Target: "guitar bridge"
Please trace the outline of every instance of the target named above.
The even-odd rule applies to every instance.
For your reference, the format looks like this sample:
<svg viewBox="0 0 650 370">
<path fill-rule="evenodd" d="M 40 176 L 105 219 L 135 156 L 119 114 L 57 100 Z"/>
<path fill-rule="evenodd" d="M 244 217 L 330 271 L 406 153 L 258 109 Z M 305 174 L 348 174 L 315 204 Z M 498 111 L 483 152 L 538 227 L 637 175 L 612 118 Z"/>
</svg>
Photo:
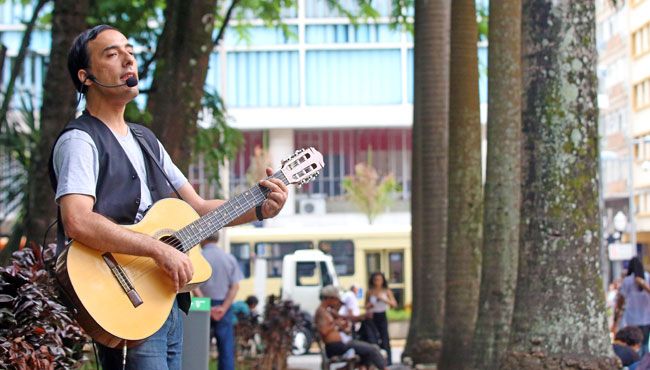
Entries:
<svg viewBox="0 0 650 370">
<path fill-rule="evenodd" d="M 108 266 L 127 296 L 135 308 L 144 303 L 130 280 L 123 269 L 118 263 L 114 257 L 111 253 L 106 252 L 102 256 L 105 262 Z"/>
</svg>

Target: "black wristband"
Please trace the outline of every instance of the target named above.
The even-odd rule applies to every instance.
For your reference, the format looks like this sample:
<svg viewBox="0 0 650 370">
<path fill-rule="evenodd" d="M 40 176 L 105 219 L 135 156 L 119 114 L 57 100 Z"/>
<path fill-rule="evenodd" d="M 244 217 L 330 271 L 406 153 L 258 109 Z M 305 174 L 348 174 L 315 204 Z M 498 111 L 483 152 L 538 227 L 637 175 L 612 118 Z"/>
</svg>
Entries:
<svg viewBox="0 0 650 370">
<path fill-rule="evenodd" d="M 264 219 L 262 212 L 262 207 L 261 205 L 257 205 L 255 209 L 255 213 L 258 220 L 259 221 L 263 221 Z"/>
</svg>

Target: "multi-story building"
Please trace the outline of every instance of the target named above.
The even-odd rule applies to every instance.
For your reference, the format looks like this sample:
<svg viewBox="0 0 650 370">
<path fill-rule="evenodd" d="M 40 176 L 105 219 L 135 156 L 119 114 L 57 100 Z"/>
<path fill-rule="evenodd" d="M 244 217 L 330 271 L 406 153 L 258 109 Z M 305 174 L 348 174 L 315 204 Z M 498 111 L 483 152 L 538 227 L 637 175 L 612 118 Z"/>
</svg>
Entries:
<svg viewBox="0 0 650 370">
<path fill-rule="evenodd" d="M 630 61 L 628 22 L 630 5 L 621 3 L 615 5 L 607 0 L 600 0 L 596 2 L 597 10 L 597 47 L 598 51 L 599 103 L 600 110 L 599 127 L 601 141 L 602 197 L 604 201 L 604 240 L 608 241 L 606 246 L 614 252 L 620 251 L 621 242 L 624 238 L 633 244 L 635 214 L 629 215 L 633 199 L 634 187 L 632 180 L 634 171 L 632 156 L 633 141 L 631 121 L 629 65 Z M 609 279 L 620 274 L 622 263 L 617 260 L 611 264 L 611 272 Z M 617 227 L 621 228 L 621 218 L 629 220 L 623 230 L 616 230 L 614 220 L 616 216 L 618 222 Z"/>
<path fill-rule="evenodd" d="M 633 252 L 640 253 L 647 265 L 650 261 L 650 0 L 633 0 L 614 3 L 603 0 L 598 0 L 597 5 L 597 40 L 599 55 L 599 89 L 602 173 L 603 193 L 605 205 L 605 231 L 610 243 L 618 245 L 620 237 L 623 246 L 632 246 L 618 250 L 610 250 L 610 255 L 624 257 Z M 621 263 L 614 263 L 611 278 L 617 277 L 621 269 Z M 624 228 L 622 238 L 616 231 Z"/>
<path fill-rule="evenodd" d="M 629 42 L 630 63 L 629 68 L 629 82 L 632 132 L 634 140 L 633 154 L 634 158 L 634 202 L 636 213 L 636 239 L 646 247 L 650 244 L 650 93 L 650 1 L 640 0 L 630 0 L 629 5 L 629 34 L 628 38 Z M 645 262 L 650 262 L 650 259 L 646 258 Z M 648 257 L 648 252 L 643 254 Z"/>
</svg>

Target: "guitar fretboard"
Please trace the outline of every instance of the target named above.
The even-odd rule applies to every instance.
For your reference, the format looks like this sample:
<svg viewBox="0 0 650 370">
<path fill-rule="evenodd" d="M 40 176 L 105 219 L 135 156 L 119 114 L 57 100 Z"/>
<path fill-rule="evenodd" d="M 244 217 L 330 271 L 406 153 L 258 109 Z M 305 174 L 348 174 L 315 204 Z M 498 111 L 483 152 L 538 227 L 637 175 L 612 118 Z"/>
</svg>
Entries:
<svg viewBox="0 0 650 370">
<path fill-rule="evenodd" d="M 214 210 L 172 234 L 181 244 L 175 247 L 185 253 L 194 246 L 258 205 L 262 204 L 269 192 L 267 188 L 263 187 L 258 184 L 246 191 L 230 199 Z M 278 171 L 266 179 L 275 178 L 280 179 L 286 186 L 289 182 L 281 171 Z"/>
</svg>

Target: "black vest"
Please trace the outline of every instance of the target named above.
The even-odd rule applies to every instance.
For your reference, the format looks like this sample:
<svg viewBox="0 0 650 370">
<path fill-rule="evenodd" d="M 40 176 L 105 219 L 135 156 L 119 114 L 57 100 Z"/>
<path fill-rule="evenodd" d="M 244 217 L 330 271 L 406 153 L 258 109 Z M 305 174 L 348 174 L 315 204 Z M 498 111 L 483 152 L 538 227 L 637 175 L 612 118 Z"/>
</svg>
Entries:
<svg viewBox="0 0 650 370">
<path fill-rule="evenodd" d="M 111 219 L 119 224 L 133 224 L 140 204 L 140 179 L 126 154 L 109 128 L 98 119 L 85 112 L 81 116 L 67 124 L 59 136 L 72 129 L 78 129 L 87 133 L 93 140 L 98 151 L 99 169 L 98 180 L 96 188 L 96 199 L 93 210 Z M 147 176 L 147 181 L 153 202 L 167 197 L 173 192 L 160 170 L 142 148 Z M 146 127 L 134 124 L 129 124 L 131 130 L 135 131 L 142 136 L 157 160 L 161 157 L 158 142 L 154 134 Z M 49 165 L 51 183 L 55 192 L 57 188 L 57 180 L 54 174 L 53 159 L 51 155 Z"/>
<path fill-rule="evenodd" d="M 140 180 L 134 168 L 123 149 L 111 131 L 103 122 L 84 111 L 82 115 L 68 123 L 61 132 L 53 146 L 49 161 L 49 169 L 50 181 L 55 193 L 58 183 L 55 175 L 53 163 L 53 150 L 56 143 L 64 132 L 74 129 L 79 129 L 89 134 L 98 150 L 99 168 L 95 202 L 93 210 L 98 213 L 111 219 L 118 224 L 133 224 L 140 204 L 141 189 Z M 142 149 L 147 176 L 147 181 L 153 202 L 170 196 L 173 190 L 156 164 L 151 161 L 160 159 L 160 149 L 155 135 L 146 127 L 135 124 L 129 124 L 133 135 L 141 135 L 155 157 L 153 160 L 144 148 Z M 179 307 L 187 314 L 190 304 L 190 296 L 187 292 L 177 295 Z M 142 146 L 141 141 L 136 139 L 137 143 Z"/>
</svg>

